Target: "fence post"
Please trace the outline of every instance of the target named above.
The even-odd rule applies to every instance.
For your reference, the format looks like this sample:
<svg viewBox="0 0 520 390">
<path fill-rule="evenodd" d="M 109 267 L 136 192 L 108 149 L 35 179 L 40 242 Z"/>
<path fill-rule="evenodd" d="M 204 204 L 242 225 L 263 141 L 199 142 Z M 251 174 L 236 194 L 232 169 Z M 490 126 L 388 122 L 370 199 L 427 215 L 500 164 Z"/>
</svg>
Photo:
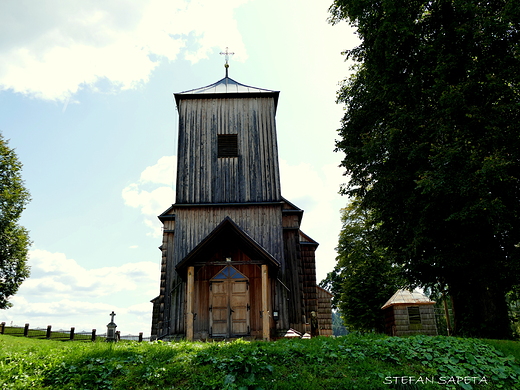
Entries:
<svg viewBox="0 0 520 390">
<path fill-rule="evenodd" d="M 24 329 L 24 337 L 28 337 L 29 329 L 29 323 L 26 323 Z"/>
<path fill-rule="evenodd" d="M 70 340 L 74 340 L 75 328 L 76 327 L 71 327 L 70 334 Z"/>
<path fill-rule="evenodd" d="M 141 342 L 143 341 L 143 332 L 140 332 L 139 335 L 139 337 L 138 341 Z"/>
<path fill-rule="evenodd" d="M 4 322 L 3 321 L 0 325 L 0 334 L 4 334 L 5 332 L 5 327 L 6 323 Z"/>
<path fill-rule="evenodd" d="M 48 325 L 47 328 L 46 334 L 46 338 L 49 339 L 51 338 L 51 330 L 52 326 L 50 325 Z"/>
<path fill-rule="evenodd" d="M 92 342 L 96 341 L 96 329 L 92 329 L 92 333 L 91 340 Z"/>
</svg>

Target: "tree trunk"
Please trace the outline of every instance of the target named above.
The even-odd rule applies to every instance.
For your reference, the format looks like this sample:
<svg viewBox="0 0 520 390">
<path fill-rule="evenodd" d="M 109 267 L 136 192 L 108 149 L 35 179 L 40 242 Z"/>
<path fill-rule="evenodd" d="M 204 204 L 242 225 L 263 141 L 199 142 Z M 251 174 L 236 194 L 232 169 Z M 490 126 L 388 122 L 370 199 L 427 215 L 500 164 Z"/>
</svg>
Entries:
<svg viewBox="0 0 520 390">
<path fill-rule="evenodd" d="M 460 280 L 450 285 L 450 292 L 453 298 L 454 318 L 454 335 L 459 336 L 467 336 L 481 338 L 504 339 L 508 339 L 512 338 L 512 334 L 509 320 L 507 304 L 505 298 L 505 293 L 499 288 L 494 288 L 489 285 L 472 283 L 468 280 Z M 460 279 L 465 279 L 462 275 Z"/>
</svg>

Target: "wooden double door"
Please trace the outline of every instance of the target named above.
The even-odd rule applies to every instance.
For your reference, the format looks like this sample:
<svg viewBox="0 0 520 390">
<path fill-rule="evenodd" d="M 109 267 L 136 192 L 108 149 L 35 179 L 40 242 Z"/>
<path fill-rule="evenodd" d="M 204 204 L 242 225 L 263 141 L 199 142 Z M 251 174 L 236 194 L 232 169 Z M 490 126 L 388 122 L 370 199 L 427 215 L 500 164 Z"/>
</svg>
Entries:
<svg viewBox="0 0 520 390">
<path fill-rule="evenodd" d="M 214 277 L 210 280 L 209 309 L 210 313 L 209 317 L 210 333 L 210 337 L 223 337 L 225 338 L 246 336 L 250 334 L 250 305 L 249 282 L 247 278 L 232 266 L 226 266 Z"/>
</svg>

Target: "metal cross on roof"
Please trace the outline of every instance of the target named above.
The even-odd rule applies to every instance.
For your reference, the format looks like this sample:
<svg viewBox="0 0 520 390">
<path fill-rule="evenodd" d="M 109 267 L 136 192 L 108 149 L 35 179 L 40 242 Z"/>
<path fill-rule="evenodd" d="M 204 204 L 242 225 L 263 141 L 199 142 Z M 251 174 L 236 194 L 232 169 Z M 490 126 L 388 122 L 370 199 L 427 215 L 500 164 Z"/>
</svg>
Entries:
<svg viewBox="0 0 520 390">
<path fill-rule="evenodd" d="M 225 52 L 220 52 L 220 55 L 225 55 L 225 61 L 226 77 L 228 77 L 228 73 L 229 63 L 228 65 L 229 57 L 230 55 L 234 55 L 236 53 L 232 52 L 229 52 L 229 50 L 227 46 Z"/>
</svg>

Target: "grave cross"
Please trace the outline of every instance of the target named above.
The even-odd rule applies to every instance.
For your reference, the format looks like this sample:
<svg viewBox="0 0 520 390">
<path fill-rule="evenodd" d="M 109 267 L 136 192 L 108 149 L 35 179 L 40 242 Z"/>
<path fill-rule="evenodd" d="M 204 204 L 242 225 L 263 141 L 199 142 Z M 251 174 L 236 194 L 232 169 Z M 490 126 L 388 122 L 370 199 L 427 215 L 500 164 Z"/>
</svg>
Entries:
<svg viewBox="0 0 520 390">
<path fill-rule="evenodd" d="M 229 52 L 228 47 L 226 47 L 226 51 L 224 52 L 220 52 L 220 55 L 225 55 L 225 61 L 226 77 L 228 77 L 228 73 L 229 63 L 228 65 L 229 57 L 230 55 L 234 55 L 236 53 L 232 52 Z"/>
<path fill-rule="evenodd" d="M 114 317 L 116 314 L 114 312 L 113 310 L 111 314 L 109 314 L 111 317 L 111 322 L 114 322 Z"/>
</svg>

